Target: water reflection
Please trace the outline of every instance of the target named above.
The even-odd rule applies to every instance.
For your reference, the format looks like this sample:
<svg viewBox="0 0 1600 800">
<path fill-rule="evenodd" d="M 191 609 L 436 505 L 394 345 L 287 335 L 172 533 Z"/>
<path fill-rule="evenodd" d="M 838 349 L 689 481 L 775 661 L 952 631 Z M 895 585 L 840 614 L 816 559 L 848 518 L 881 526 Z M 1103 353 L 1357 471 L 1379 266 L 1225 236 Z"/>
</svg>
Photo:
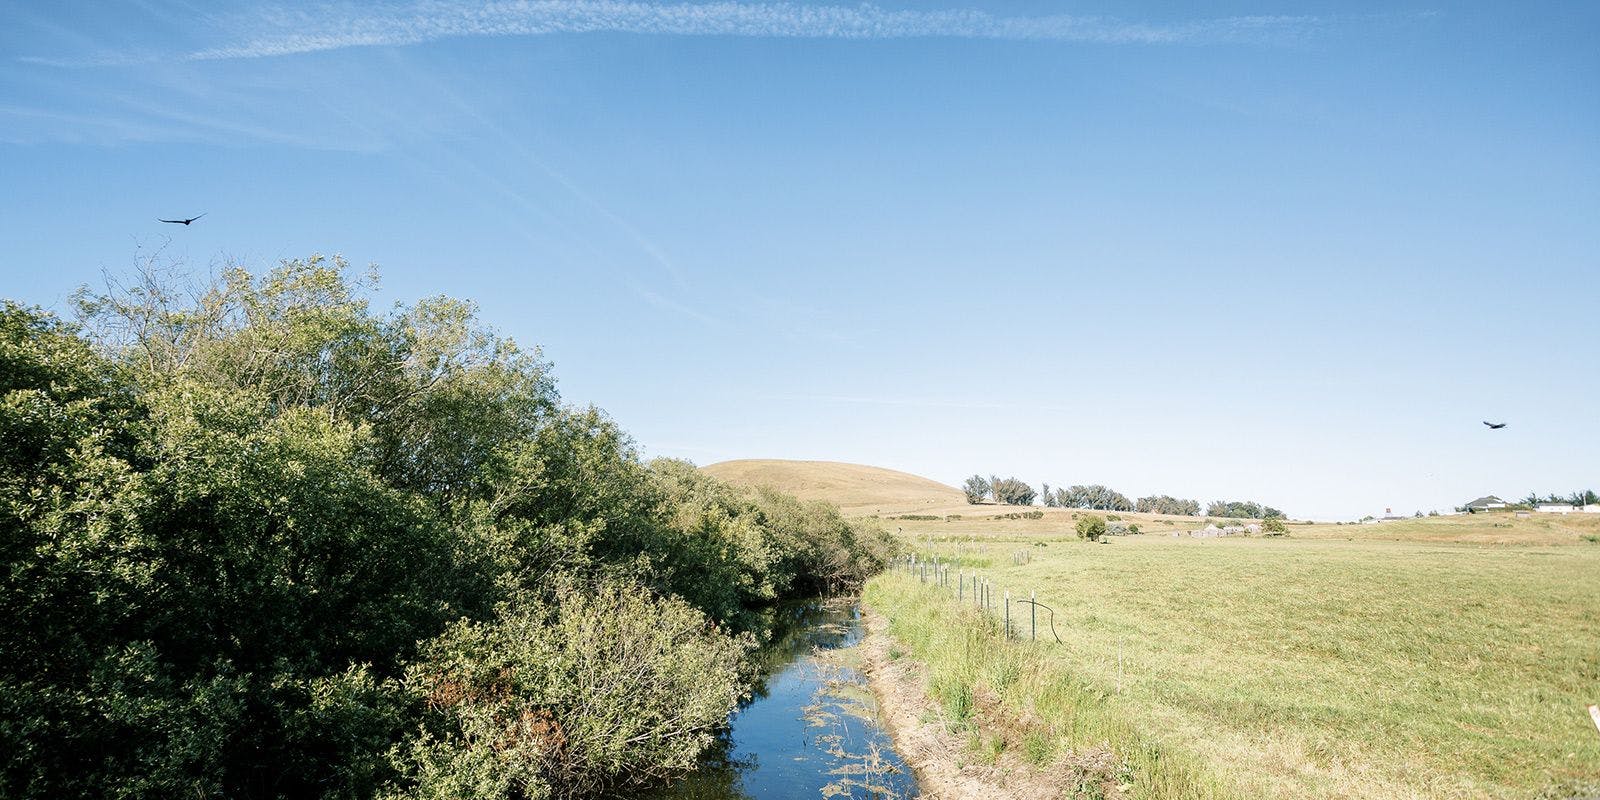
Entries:
<svg viewBox="0 0 1600 800">
<path fill-rule="evenodd" d="M 629 791 L 626 800 L 813 800 L 817 798 L 901 798 L 915 795 L 913 779 L 876 723 L 864 678 L 841 652 L 861 639 L 862 627 L 858 607 L 851 601 L 833 600 L 787 604 L 772 611 L 773 640 L 754 656 L 759 675 L 751 697 L 742 705 L 696 771 L 666 785 Z"/>
</svg>

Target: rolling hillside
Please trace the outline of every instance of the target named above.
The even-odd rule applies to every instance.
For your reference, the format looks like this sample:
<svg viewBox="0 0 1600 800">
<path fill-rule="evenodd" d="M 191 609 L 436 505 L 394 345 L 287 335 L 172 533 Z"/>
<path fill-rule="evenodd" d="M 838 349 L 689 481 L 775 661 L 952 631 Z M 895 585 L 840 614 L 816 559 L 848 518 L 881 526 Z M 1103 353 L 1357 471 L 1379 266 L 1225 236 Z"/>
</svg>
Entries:
<svg viewBox="0 0 1600 800">
<path fill-rule="evenodd" d="M 722 462 L 702 467 L 705 472 L 730 483 L 748 486 L 769 486 L 807 500 L 823 500 L 837 504 L 846 515 L 915 513 L 921 511 L 967 506 L 961 490 L 916 475 L 877 467 L 836 462 L 763 459 L 749 459 Z"/>
</svg>

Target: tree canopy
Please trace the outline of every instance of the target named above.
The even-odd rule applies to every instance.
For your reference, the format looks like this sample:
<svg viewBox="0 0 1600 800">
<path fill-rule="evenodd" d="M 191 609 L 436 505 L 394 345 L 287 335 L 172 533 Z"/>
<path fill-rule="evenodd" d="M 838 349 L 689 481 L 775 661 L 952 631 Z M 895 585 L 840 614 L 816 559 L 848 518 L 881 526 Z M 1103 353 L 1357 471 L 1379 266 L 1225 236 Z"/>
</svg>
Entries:
<svg viewBox="0 0 1600 800">
<path fill-rule="evenodd" d="M 989 498 L 992 490 L 992 483 L 979 474 L 975 474 L 966 479 L 962 488 L 967 500 L 971 504 L 978 504 Z"/>
<path fill-rule="evenodd" d="M 552 796 L 688 764 L 743 691 L 741 657 L 766 605 L 779 598 L 852 587 L 886 563 L 894 544 L 882 531 L 783 495 L 735 490 L 678 461 L 643 462 L 626 435 L 600 410 L 563 405 L 546 361 L 480 323 L 472 304 L 439 296 L 381 313 L 371 310 L 362 281 L 338 258 L 289 261 L 261 276 L 230 268 L 214 282 L 185 288 L 169 276 L 144 274 L 132 285 L 79 295 L 81 328 L 7 301 L 0 309 L 0 597 L 0 797 Z M 578 690 L 601 669 L 624 670 L 632 688 L 618 695 Z M 643 748 L 627 732 L 662 731 Z M 603 732 L 603 720 L 619 718 L 634 727 Z"/>
<path fill-rule="evenodd" d="M 1542 504 L 1551 504 L 1581 506 L 1600 504 L 1600 494 L 1588 489 L 1575 491 L 1565 495 L 1553 492 L 1543 496 L 1532 492 L 1521 502 L 1529 506 L 1536 506 Z"/>
<path fill-rule="evenodd" d="M 1058 507 L 1115 511 L 1134 511 L 1134 504 L 1124 495 L 1101 485 L 1075 485 L 1064 489 L 1057 489 L 1056 504 Z"/>
<path fill-rule="evenodd" d="M 1248 501 L 1223 501 L 1219 500 L 1210 502 L 1206 509 L 1206 516 L 1263 519 L 1280 518 L 1285 516 L 1282 511 L 1259 503 Z"/>
<path fill-rule="evenodd" d="M 1140 498 L 1136 501 L 1134 510 L 1141 512 L 1179 515 L 1196 516 L 1200 515 L 1200 503 L 1195 500 L 1183 500 L 1164 495 L 1155 495 Z"/>
<path fill-rule="evenodd" d="M 992 485 L 991 490 L 995 498 L 996 502 L 1009 505 L 1031 505 L 1036 497 L 1035 490 L 1025 482 L 1013 477 L 996 480 Z"/>
</svg>

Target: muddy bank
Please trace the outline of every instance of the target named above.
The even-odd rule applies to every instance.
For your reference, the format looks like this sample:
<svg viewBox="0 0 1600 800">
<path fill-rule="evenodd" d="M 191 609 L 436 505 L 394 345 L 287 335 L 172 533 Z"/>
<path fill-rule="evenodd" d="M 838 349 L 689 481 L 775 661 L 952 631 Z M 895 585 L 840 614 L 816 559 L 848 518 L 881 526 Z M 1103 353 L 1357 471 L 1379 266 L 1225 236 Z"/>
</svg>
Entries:
<svg viewBox="0 0 1600 800">
<path fill-rule="evenodd" d="M 1008 711 L 980 685 L 974 692 L 975 711 L 969 726 L 952 725 L 940 703 L 929 694 L 921 666 L 898 646 L 888 630 L 888 622 L 880 614 L 862 606 L 866 635 L 857 647 L 861 668 L 877 701 L 878 715 L 902 760 L 914 771 L 921 797 L 936 800 L 1043 800 L 1050 798 L 1085 796 L 1115 799 L 1124 796 L 1123 788 L 1108 778 L 1117 768 L 1115 756 L 1108 750 L 1096 749 L 1063 757 L 1043 766 L 1028 763 L 1021 755 L 1021 735 L 1031 724 L 1027 714 Z"/>
</svg>

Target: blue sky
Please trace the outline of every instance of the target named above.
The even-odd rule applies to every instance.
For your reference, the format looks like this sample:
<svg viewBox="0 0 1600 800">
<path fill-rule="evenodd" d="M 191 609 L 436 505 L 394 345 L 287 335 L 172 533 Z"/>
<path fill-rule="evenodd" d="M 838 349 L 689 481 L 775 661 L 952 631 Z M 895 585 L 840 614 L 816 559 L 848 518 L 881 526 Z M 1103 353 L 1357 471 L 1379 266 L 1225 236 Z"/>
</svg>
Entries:
<svg viewBox="0 0 1600 800">
<path fill-rule="evenodd" d="M 880 464 L 954 483 L 973 471 L 1211 500 L 1249 498 L 1318 518 L 1447 508 L 1481 494 L 1600 488 L 1600 47 L 1600 5 L 1566 4 L 997 3 L 869 5 L 551 1 L 471 6 L 451 3 L 282 5 L 142 2 L 116 7 L 13 3 L 0 10 L 0 294 L 63 311 L 70 291 L 159 247 L 199 271 L 229 259 L 256 266 L 320 251 L 382 266 L 385 302 L 441 293 L 477 300 L 487 321 L 553 360 L 565 399 L 604 407 L 651 453 L 709 462 L 740 457 L 814 458 Z M 155 224 L 155 217 L 209 213 L 187 230 Z M 1491 435 L 1480 419 L 1511 423 Z"/>
</svg>

